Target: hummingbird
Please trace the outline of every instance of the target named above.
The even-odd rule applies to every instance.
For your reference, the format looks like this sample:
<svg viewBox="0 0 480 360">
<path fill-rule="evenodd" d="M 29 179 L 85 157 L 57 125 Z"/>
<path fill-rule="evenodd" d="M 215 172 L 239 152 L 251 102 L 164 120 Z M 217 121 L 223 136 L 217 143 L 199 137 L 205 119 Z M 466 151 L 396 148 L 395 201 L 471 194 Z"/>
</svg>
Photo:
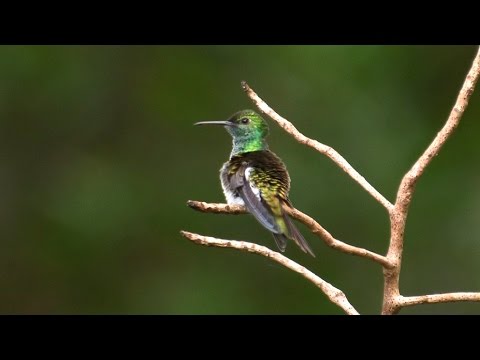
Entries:
<svg viewBox="0 0 480 360">
<path fill-rule="evenodd" d="M 233 205 L 244 205 L 248 211 L 254 216 L 259 223 L 272 233 L 277 246 L 281 252 L 285 251 L 287 244 L 287 239 L 291 239 L 306 253 L 315 256 L 310 246 L 291 220 L 284 207 L 294 208 L 288 196 L 290 188 L 290 177 L 284 163 L 276 154 L 269 150 L 269 146 L 265 140 L 269 132 L 268 124 L 259 114 L 252 110 L 244 110 L 233 114 L 227 121 L 208 121 L 198 122 L 193 125 L 217 125 L 224 126 L 233 139 L 233 145 L 229 160 L 223 164 L 220 170 L 220 179 L 223 191 L 228 204 Z"/>
</svg>

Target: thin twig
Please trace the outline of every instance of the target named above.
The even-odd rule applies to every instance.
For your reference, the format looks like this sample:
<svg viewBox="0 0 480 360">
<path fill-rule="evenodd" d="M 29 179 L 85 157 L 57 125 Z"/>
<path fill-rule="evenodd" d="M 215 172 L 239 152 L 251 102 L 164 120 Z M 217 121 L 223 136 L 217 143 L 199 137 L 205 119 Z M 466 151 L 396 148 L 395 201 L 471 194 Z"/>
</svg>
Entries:
<svg viewBox="0 0 480 360">
<path fill-rule="evenodd" d="M 398 312 L 402 306 L 400 299 L 399 282 L 403 249 L 405 225 L 408 211 L 417 181 L 431 161 L 439 152 L 442 147 L 457 127 L 466 108 L 480 74 L 480 49 L 479 49 L 458 96 L 455 104 L 445 124 L 425 151 L 406 174 L 403 178 L 399 187 L 394 208 L 390 213 L 391 231 L 390 242 L 387 257 L 394 266 L 392 269 L 384 269 L 384 297 L 382 311 L 383 314 L 393 314 Z"/>
<path fill-rule="evenodd" d="M 266 114 L 271 118 L 297 141 L 314 149 L 330 158 L 333 161 L 345 172 L 359 184 L 375 199 L 386 208 L 389 213 L 394 206 L 381 194 L 361 175 L 334 149 L 313 139 L 307 137 L 297 130 L 293 124 L 275 112 L 267 103 L 263 101 L 245 81 L 242 81 L 241 85 L 249 98 L 253 101 L 260 111 Z"/>
<path fill-rule="evenodd" d="M 196 243 L 201 245 L 221 247 L 226 247 L 246 251 L 267 257 L 293 271 L 298 273 L 321 289 L 330 301 L 340 307 L 346 314 L 355 315 L 359 314 L 355 308 L 351 305 L 343 292 L 302 266 L 279 253 L 271 250 L 266 247 L 251 243 L 242 241 L 218 239 L 213 237 L 204 236 L 186 231 L 181 231 L 182 236 Z"/>
<path fill-rule="evenodd" d="M 392 266 L 387 259 L 387 258 L 374 252 L 347 244 L 341 241 L 336 239 L 325 229 L 312 218 L 309 216 L 296 209 L 285 208 L 286 211 L 294 218 L 298 220 L 305 225 L 316 235 L 324 241 L 329 246 L 342 252 L 349 254 L 366 258 L 374 261 L 386 268 L 391 268 Z M 215 203 L 210 203 L 188 200 L 187 205 L 192 208 L 199 211 L 212 213 L 231 214 L 243 214 L 247 213 L 245 207 L 240 205 L 231 205 Z"/>
<path fill-rule="evenodd" d="M 405 297 L 401 296 L 397 299 L 399 306 L 403 307 L 424 304 L 444 303 L 451 302 L 467 302 L 465 301 L 473 302 L 480 302 L 480 293 L 466 292 L 459 292 L 457 293 L 452 293 L 438 294 L 418 296 L 413 296 Z"/>
</svg>

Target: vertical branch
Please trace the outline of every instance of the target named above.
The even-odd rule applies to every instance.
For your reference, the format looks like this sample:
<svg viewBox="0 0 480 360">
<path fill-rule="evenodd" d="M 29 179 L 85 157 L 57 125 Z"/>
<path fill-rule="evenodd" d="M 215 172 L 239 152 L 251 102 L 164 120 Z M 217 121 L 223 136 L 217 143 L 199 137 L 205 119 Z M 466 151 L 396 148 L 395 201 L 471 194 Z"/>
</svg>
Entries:
<svg viewBox="0 0 480 360">
<path fill-rule="evenodd" d="M 394 266 L 390 269 L 384 269 L 384 297 L 382 311 L 383 314 L 395 314 L 400 310 L 402 303 L 399 288 L 399 281 L 404 240 L 405 226 L 409 208 L 415 188 L 416 183 L 434 157 L 438 154 L 442 147 L 457 127 L 466 108 L 473 92 L 480 73 L 480 49 L 479 49 L 458 96 L 455 104 L 445 124 L 425 151 L 405 175 L 402 180 L 398 190 L 395 204 L 393 209 L 390 213 L 391 233 L 389 248 L 387 254 L 387 258 Z"/>
</svg>

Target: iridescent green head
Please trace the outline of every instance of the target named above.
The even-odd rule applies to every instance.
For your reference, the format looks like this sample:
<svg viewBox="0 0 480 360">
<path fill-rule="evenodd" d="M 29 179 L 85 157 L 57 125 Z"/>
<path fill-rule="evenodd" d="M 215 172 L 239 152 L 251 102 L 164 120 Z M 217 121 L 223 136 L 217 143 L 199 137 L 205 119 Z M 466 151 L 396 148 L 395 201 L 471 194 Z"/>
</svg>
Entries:
<svg viewBox="0 0 480 360">
<path fill-rule="evenodd" d="M 269 131 L 268 125 L 264 119 L 257 113 L 252 110 L 243 110 L 234 114 L 226 121 L 208 121 L 196 123 L 195 125 L 223 125 L 233 138 L 233 145 L 232 156 L 241 153 L 269 149 L 265 139 Z"/>
<path fill-rule="evenodd" d="M 231 125 L 226 127 L 227 130 L 233 137 L 257 139 L 258 138 L 263 139 L 268 135 L 269 129 L 267 124 L 265 120 L 257 113 L 252 110 L 242 110 L 232 115 L 228 120 Z"/>
</svg>

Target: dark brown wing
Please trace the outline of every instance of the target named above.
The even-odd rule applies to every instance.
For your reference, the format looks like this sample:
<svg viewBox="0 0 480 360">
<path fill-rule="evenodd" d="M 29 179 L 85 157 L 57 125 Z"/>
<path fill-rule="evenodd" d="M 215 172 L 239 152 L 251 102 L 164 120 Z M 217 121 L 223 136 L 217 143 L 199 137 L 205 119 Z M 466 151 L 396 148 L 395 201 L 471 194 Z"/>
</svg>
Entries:
<svg viewBox="0 0 480 360">
<path fill-rule="evenodd" d="M 256 187 L 252 187 L 252 183 L 246 179 L 245 171 L 250 167 L 248 161 L 244 161 L 237 167 L 230 177 L 230 186 L 235 189 L 243 200 L 247 209 L 265 228 L 274 233 L 281 233 L 274 216 L 261 196 L 259 196 L 254 192 L 257 192 Z"/>
<path fill-rule="evenodd" d="M 315 256 L 304 238 L 283 208 L 284 204 L 291 206 L 288 196 L 290 185 L 290 179 L 284 163 L 272 152 L 265 150 L 237 155 L 230 160 L 229 179 L 231 187 L 236 190 L 244 202 L 248 211 L 266 228 L 272 232 L 279 249 L 283 252 L 287 244 L 287 238 L 291 239 L 305 252 Z"/>
</svg>

